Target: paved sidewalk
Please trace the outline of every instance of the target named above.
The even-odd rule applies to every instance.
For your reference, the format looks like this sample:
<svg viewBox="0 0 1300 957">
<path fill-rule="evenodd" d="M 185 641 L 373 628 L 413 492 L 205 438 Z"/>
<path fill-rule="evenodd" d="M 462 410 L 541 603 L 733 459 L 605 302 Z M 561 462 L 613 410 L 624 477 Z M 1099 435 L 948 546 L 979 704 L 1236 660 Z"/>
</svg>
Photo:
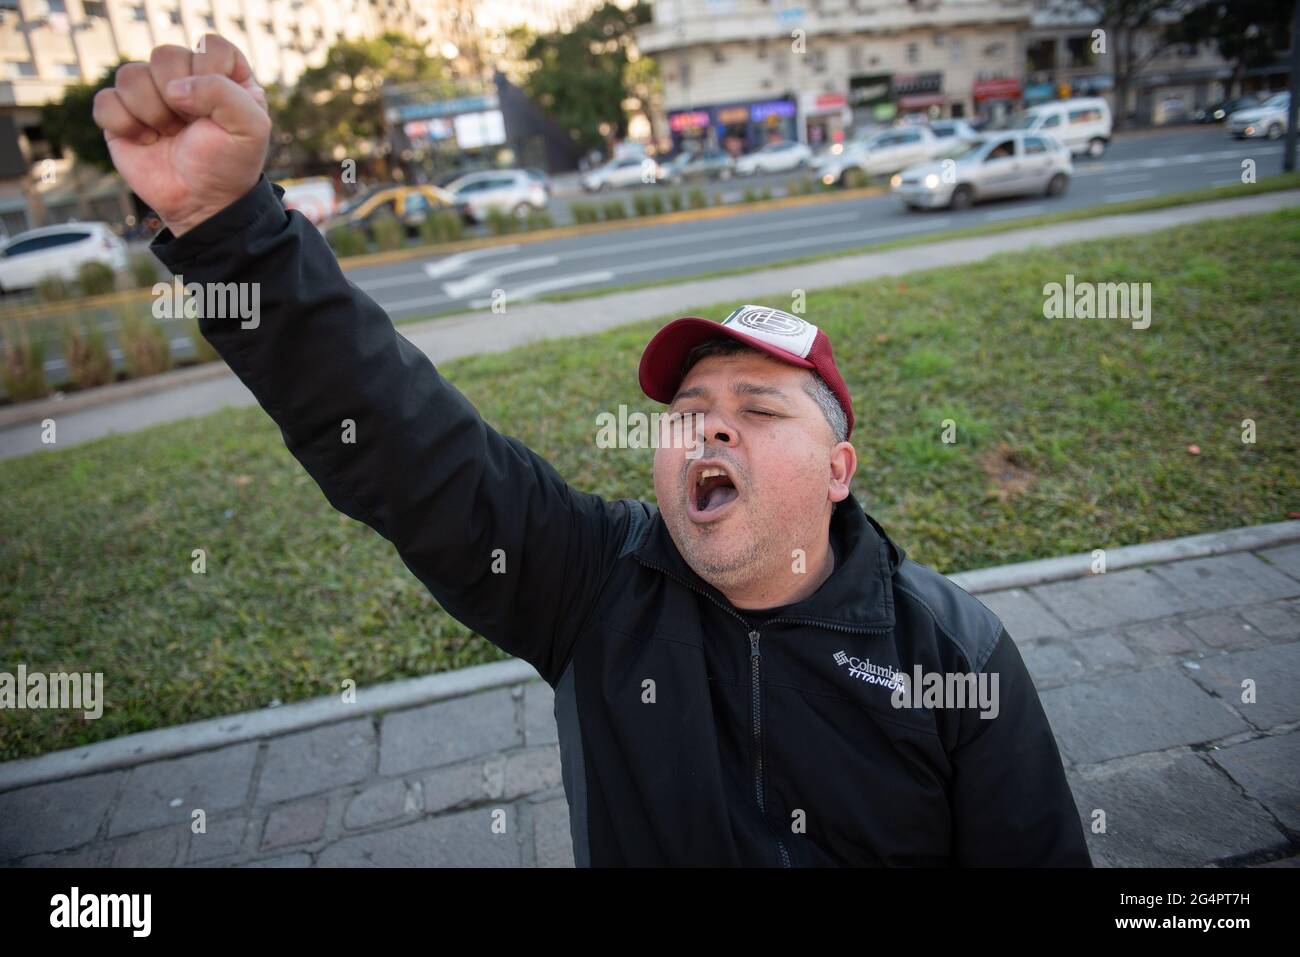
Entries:
<svg viewBox="0 0 1300 957">
<path fill-rule="evenodd" d="M 1183 224 L 1260 213 L 1300 205 L 1300 190 L 1283 192 L 1028 228 L 982 236 L 941 241 L 723 277 L 687 281 L 561 303 L 537 302 L 511 306 L 505 316 L 479 312 L 402 325 L 399 331 L 438 363 L 476 353 L 502 351 L 539 340 L 581 335 L 717 303 L 716 319 L 739 303 L 768 299 L 785 302 L 793 289 L 814 290 L 939 267 L 976 262 L 996 254 L 1079 241 L 1145 233 Z M 156 383 L 176 385 L 141 394 L 146 382 L 119 384 L 96 390 L 97 402 L 88 394 L 69 397 L 66 410 L 56 398 L 0 409 L 0 461 L 34 452 L 65 448 L 113 433 L 137 431 L 150 426 L 212 412 L 224 406 L 253 405 L 253 397 L 234 375 L 214 368 L 213 374 L 184 369 Z M 49 416 L 58 421 L 58 445 L 41 444 L 42 420 Z"/>
<path fill-rule="evenodd" d="M 8 866 L 573 866 L 550 690 L 522 662 L 506 662 L 359 691 L 359 706 L 326 699 L 114 740 L 76 750 L 0 765 L 0 864 Z M 1296 865 L 1300 856 L 1300 521 L 1108 551 L 1108 573 L 1079 578 L 1091 556 L 1074 556 L 953 576 L 1001 616 L 1031 669 L 1056 736 L 1098 866 Z M 195 809 L 206 813 L 206 833 L 191 833 Z M 1243 681 L 1254 684 L 1254 701 L 1243 702 Z"/>
</svg>

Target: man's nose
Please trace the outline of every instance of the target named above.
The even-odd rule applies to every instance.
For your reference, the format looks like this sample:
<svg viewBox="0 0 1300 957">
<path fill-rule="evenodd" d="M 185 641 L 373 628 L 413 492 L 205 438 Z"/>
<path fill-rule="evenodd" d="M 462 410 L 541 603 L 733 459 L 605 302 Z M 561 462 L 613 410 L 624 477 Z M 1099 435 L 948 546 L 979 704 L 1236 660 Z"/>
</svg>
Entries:
<svg viewBox="0 0 1300 957">
<path fill-rule="evenodd" d="M 734 421 L 717 409 L 705 413 L 702 425 L 702 435 L 705 443 L 713 443 L 726 446 L 735 446 L 739 440 L 739 434 Z"/>
</svg>

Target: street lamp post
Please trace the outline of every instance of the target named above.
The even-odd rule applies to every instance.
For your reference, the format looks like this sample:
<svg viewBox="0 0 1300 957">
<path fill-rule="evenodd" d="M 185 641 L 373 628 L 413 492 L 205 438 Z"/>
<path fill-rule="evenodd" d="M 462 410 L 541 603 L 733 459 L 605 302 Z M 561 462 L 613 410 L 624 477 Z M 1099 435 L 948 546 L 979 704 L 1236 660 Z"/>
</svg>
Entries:
<svg viewBox="0 0 1300 957">
<path fill-rule="evenodd" d="M 1296 167 L 1297 118 L 1298 98 L 1300 91 L 1300 0 L 1296 0 L 1292 21 L 1290 91 L 1285 142 L 1283 166 L 1284 172 L 1293 172 Z"/>
</svg>

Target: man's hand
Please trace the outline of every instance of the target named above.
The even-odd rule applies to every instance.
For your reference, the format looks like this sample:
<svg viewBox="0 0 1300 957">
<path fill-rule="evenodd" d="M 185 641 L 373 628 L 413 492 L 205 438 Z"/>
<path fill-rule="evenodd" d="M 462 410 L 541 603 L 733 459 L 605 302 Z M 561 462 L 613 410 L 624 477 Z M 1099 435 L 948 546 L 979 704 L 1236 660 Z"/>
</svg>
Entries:
<svg viewBox="0 0 1300 957">
<path fill-rule="evenodd" d="M 126 63 L 117 69 L 114 87 L 102 89 L 94 98 L 93 119 L 104 130 L 112 161 L 131 189 L 158 214 L 173 234 L 179 236 L 242 197 L 257 183 L 263 167 L 271 125 L 264 92 L 257 83 L 243 54 L 231 43 L 217 34 L 206 34 L 200 44 L 200 53 L 175 44 L 155 47 L 148 63 Z"/>
</svg>

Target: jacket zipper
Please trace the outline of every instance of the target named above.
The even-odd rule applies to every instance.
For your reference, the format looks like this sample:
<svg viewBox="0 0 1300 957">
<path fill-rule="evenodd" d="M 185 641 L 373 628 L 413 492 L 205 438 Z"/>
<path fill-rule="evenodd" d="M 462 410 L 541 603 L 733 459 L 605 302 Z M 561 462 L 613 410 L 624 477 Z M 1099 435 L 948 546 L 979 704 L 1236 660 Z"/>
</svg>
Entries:
<svg viewBox="0 0 1300 957">
<path fill-rule="evenodd" d="M 789 855 L 784 843 L 767 817 L 765 807 L 763 765 L 762 760 L 760 654 L 759 645 L 760 631 L 752 628 L 746 620 L 734 609 L 724 604 L 694 584 L 681 578 L 665 568 L 639 558 L 641 563 L 660 572 L 669 578 L 705 597 L 724 611 L 738 619 L 747 630 L 750 644 L 751 678 L 751 724 L 753 729 L 755 798 L 760 813 L 773 829 L 777 847 L 783 867 L 792 867 Z M 889 626 L 855 628 L 821 621 L 816 619 L 786 618 L 773 618 L 764 624 L 783 623 L 807 624 L 850 633 L 875 633 L 889 631 Z"/>
</svg>

